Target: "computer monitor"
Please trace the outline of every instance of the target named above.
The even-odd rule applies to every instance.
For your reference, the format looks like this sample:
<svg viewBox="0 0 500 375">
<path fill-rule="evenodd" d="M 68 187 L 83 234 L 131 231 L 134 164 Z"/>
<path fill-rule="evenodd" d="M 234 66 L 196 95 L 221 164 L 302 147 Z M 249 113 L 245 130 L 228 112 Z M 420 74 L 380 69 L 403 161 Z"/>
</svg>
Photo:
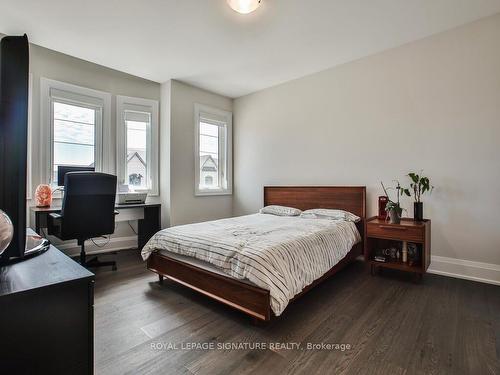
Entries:
<svg viewBox="0 0 500 375">
<path fill-rule="evenodd" d="M 93 172 L 95 171 L 95 167 L 89 167 L 71 166 L 67 166 L 62 165 L 58 166 L 58 176 L 57 180 L 58 182 L 58 186 L 64 186 L 64 180 L 66 173 L 73 172 Z"/>
</svg>

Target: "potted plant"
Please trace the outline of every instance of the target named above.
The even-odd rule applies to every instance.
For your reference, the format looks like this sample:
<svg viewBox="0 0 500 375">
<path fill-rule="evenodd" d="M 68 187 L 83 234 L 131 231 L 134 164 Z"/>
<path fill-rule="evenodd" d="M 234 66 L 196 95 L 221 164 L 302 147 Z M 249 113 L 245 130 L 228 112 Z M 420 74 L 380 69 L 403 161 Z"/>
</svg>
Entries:
<svg viewBox="0 0 500 375">
<path fill-rule="evenodd" d="M 427 192 L 431 193 L 434 187 L 430 185 L 430 181 L 428 177 L 422 176 L 411 171 L 407 176 L 411 179 L 410 188 L 406 188 L 402 189 L 404 194 L 405 194 L 409 197 L 413 195 L 414 199 L 414 221 L 423 221 L 423 203 L 421 200 L 422 195 Z"/>
<path fill-rule="evenodd" d="M 389 221 L 392 224 L 399 224 L 401 220 L 403 208 L 401 208 L 400 203 L 400 198 L 404 193 L 399 181 L 395 180 L 397 184 L 395 190 L 396 188 L 396 201 L 392 201 L 382 181 L 381 184 L 384 192 L 388 199 L 385 209 L 388 213 Z"/>
</svg>

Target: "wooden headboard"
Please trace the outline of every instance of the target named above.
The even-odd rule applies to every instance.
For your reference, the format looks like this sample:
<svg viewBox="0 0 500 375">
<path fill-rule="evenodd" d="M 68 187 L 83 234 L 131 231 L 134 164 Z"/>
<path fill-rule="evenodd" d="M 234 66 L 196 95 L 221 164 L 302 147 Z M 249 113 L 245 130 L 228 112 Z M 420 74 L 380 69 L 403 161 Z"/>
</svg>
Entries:
<svg viewBox="0 0 500 375">
<path fill-rule="evenodd" d="M 271 205 L 279 205 L 293 207 L 303 210 L 318 208 L 337 209 L 348 211 L 362 218 L 356 225 L 361 236 L 362 241 L 353 248 L 353 254 L 364 254 L 366 207 L 366 186 L 278 186 L 264 186 L 264 206 Z"/>
<path fill-rule="evenodd" d="M 362 186 L 352 187 L 327 186 L 264 186 L 264 206 L 271 205 L 279 205 L 293 207 L 303 210 L 316 208 L 341 209 L 352 213 L 365 219 L 366 215 L 366 187 Z"/>
</svg>

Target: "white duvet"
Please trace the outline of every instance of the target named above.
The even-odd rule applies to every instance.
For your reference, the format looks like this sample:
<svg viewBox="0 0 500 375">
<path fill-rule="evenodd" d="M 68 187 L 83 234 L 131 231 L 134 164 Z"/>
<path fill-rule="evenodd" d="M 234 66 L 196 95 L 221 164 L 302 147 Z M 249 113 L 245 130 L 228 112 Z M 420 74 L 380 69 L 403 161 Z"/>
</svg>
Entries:
<svg viewBox="0 0 500 375">
<path fill-rule="evenodd" d="M 238 279 L 246 279 L 258 286 L 270 291 L 271 308 L 277 317 L 282 313 L 291 299 L 305 287 L 323 275 L 341 260 L 355 244 L 361 240 L 360 235 L 354 223 L 349 221 L 321 219 L 311 219 L 296 217 L 284 217 L 266 214 L 255 214 L 245 216 L 173 227 L 157 232 L 142 249 L 142 256 L 145 261 L 153 251 L 162 250 L 195 258 L 213 265 L 231 277 Z"/>
</svg>

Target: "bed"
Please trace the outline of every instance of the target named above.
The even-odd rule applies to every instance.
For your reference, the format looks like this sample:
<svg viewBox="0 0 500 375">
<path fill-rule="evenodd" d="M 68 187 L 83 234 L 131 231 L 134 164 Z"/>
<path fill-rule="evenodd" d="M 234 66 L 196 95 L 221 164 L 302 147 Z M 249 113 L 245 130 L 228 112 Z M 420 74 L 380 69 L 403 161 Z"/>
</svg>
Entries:
<svg viewBox="0 0 500 375">
<path fill-rule="evenodd" d="M 143 249 L 143 256 L 147 261 L 148 269 L 158 274 L 161 282 L 165 278 L 190 288 L 243 312 L 259 321 L 268 321 L 274 316 L 279 316 L 289 304 L 317 285 L 343 268 L 363 253 L 366 209 L 366 187 L 273 187 L 264 187 L 264 206 L 276 205 L 294 207 L 303 210 L 320 208 L 345 210 L 361 218 L 359 222 L 323 220 L 258 214 L 170 228 L 157 233 Z"/>
</svg>

